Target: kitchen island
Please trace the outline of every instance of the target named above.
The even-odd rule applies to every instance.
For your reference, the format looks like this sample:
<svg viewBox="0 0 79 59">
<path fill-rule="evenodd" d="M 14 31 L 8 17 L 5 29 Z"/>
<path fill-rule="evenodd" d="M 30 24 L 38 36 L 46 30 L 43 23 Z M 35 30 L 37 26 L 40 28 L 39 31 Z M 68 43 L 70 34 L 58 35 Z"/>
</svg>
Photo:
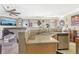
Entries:
<svg viewBox="0 0 79 59">
<path fill-rule="evenodd" d="M 46 54 L 44 53 L 49 54 L 56 54 L 57 49 L 57 45 L 58 41 L 54 39 L 50 40 L 46 39 L 48 40 L 44 39 L 46 40 L 31 40 L 27 41 L 26 45 L 27 47 L 26 46 L 27 53 L 38 54 Z"/>
<path fill-rule="evenodd" d="M 69 40 L 68 36 L 69 38 L 68 32 L 59 32 L 51 33 L 47 32 L 49 33 L 42 33 L 35 36 L 35 40 L 29 40 L 25 43 L 27 43 L 27 53 L 52 53 L 56 53 L 57 49 L 69 49 Z M 55 38 L 52 36 L 57 36 Z M 40 52 L 38 52 L 38 51 L 39 51 Z"/>
<path fill-rule="evenodd" d="M 52 37 L 53 34 L 49 34 L 49 33 L 41 33 L 41 34 L 37 34 L 37 35 L 36 34 L 34 39 L 29 39 L 29 40 L 26 40 L 26 37 L 24 37 L 25 36 L 25 32 L 19 32 L 19 42 L 21 42 L 21 43 L 19 43 L 20 45 L 19 45 L 19 53 L 28 53 L 28 54 L 55 54 L 57 50 L 57 43 L 59 42 L 56 39 L 53 38 Z M 25 41 L 27 41 L 25 42 Z M 23 35 L 23 36 L 22 36 Z M 25 40 L 25 41 L 24 41 Z"/>
<path fill-rule="evenodd" d="M 58 40 L 58 34 L 63 34 L 61 35 L 68 34 L 67 32 L 55 32 L 51 31 L 53 32 L 49 31 L 44 30 L 46 29 L 42 29 L 36 28 L 38 29 L 33 28 L 35 29 L 31 29 L 29 30 L 24 32 L 20 32 L 18 33 L 19 39 L 19 53 L 23 54 L 23 53 L 27 54 L 25 53 L 32 54 L 42 54 L 43 53 L 44 54 L 45 53 L 47 54 L 50 53 L 48 54 L 53 53 L 51 54 L 56 53 L 57 50 L 60 43 L 60 40 Z M 63 38 L 62 40 L 64 40 Z M 68 36 L 67 35 L 67 37 L 68 37 Z M 68 46 L 67 45 L 67 47 L 68 47 Z"/>
</svg>

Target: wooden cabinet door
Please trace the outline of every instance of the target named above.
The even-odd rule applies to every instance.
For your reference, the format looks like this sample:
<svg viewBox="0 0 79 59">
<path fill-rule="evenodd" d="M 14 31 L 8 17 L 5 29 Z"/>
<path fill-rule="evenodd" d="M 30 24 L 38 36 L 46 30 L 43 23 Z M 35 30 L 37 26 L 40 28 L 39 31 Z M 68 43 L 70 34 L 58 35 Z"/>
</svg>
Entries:
<svg viewBox="0 0 79 59">
<path fill-rule="evenodd" d="M 68 49 L 69 47 L 69 40 L 68 35 L 61 34 L 63 35 L 59 34 L 61 35 L 57 35 L 57 40 L 59 41 L 58 45 L 58 49 Z"/>
</svg>

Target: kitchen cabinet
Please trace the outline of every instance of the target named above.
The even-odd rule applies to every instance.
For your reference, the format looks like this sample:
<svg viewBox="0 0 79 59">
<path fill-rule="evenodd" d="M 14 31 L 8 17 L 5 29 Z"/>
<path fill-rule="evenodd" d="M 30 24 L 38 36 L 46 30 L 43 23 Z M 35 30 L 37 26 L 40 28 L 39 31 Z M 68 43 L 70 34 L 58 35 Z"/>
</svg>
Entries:
<svg viewBox="0 0 79 59">
<path fill-rule="evenodd" d="M 69 49 L 69 37 L 68 33 L 58 33 L 57 35 L 57 39 L 59 42 L 57 46 L 57 49 Z"/>
<path fill-rule="evenodd" d="M 79 38 L 77 38 L 75 39 L 76 45 L 76 53 L 79 54 Z"/>
</svg>

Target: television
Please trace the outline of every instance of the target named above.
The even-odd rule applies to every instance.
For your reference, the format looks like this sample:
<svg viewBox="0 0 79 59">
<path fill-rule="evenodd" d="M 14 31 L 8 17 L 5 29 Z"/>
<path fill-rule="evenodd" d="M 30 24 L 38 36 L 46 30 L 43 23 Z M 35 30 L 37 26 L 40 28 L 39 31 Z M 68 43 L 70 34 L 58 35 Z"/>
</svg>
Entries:
<svg viewBox="0 0 79 59">
<path fill-rule="evenodd" d="M 0 25 L 11 26 L 15 26 L 16 24 L 16 19 L 12 18 L 1 18 L 0 21 Z"/>
</svg>

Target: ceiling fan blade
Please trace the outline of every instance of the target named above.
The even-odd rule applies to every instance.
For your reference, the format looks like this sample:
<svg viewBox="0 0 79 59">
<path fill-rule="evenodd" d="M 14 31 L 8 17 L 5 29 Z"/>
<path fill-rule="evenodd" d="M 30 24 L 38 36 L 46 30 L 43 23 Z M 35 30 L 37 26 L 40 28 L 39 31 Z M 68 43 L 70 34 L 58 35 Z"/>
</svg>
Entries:
<svg viewBox="0 0 79 59">
<path fill-rule="evenodd" d="M 9 12 L 10 14 L 9 13 L 10 16 L 13 15 L 17 16 L 22 13 L 14 12 Z"/>
<path fill-rule="evenodd" d="M 22 13 L 16 12 L 12 12 L 11 13 L 16 14 L 20 14 Z"/>
<path fill-rule="evenodd" d="M 7 13 L 7 9 L 2 5 L 1 6 Z"/>
<path fill-rule="evenodd" d="M 11 15 L 17 16 L 19 16 L 14 13 L 11 13 L 8 15 L 13 16 Z"/>
<path fill-rule="evenodd" d="M 21 14 L 21 13 L 13 11 L 8 11 L 9 13 L 14 14 Z"/>
<path fill-rule="evenodd" d="M 9 10 L 12 11 L 16 11 L 16 9 L 11 9 L 13 10 Z"/>
<path fill-rule="evenodd" d="M 22 14 L 17 12 L 16 12 L 16 14 Z"/>
</svg>

